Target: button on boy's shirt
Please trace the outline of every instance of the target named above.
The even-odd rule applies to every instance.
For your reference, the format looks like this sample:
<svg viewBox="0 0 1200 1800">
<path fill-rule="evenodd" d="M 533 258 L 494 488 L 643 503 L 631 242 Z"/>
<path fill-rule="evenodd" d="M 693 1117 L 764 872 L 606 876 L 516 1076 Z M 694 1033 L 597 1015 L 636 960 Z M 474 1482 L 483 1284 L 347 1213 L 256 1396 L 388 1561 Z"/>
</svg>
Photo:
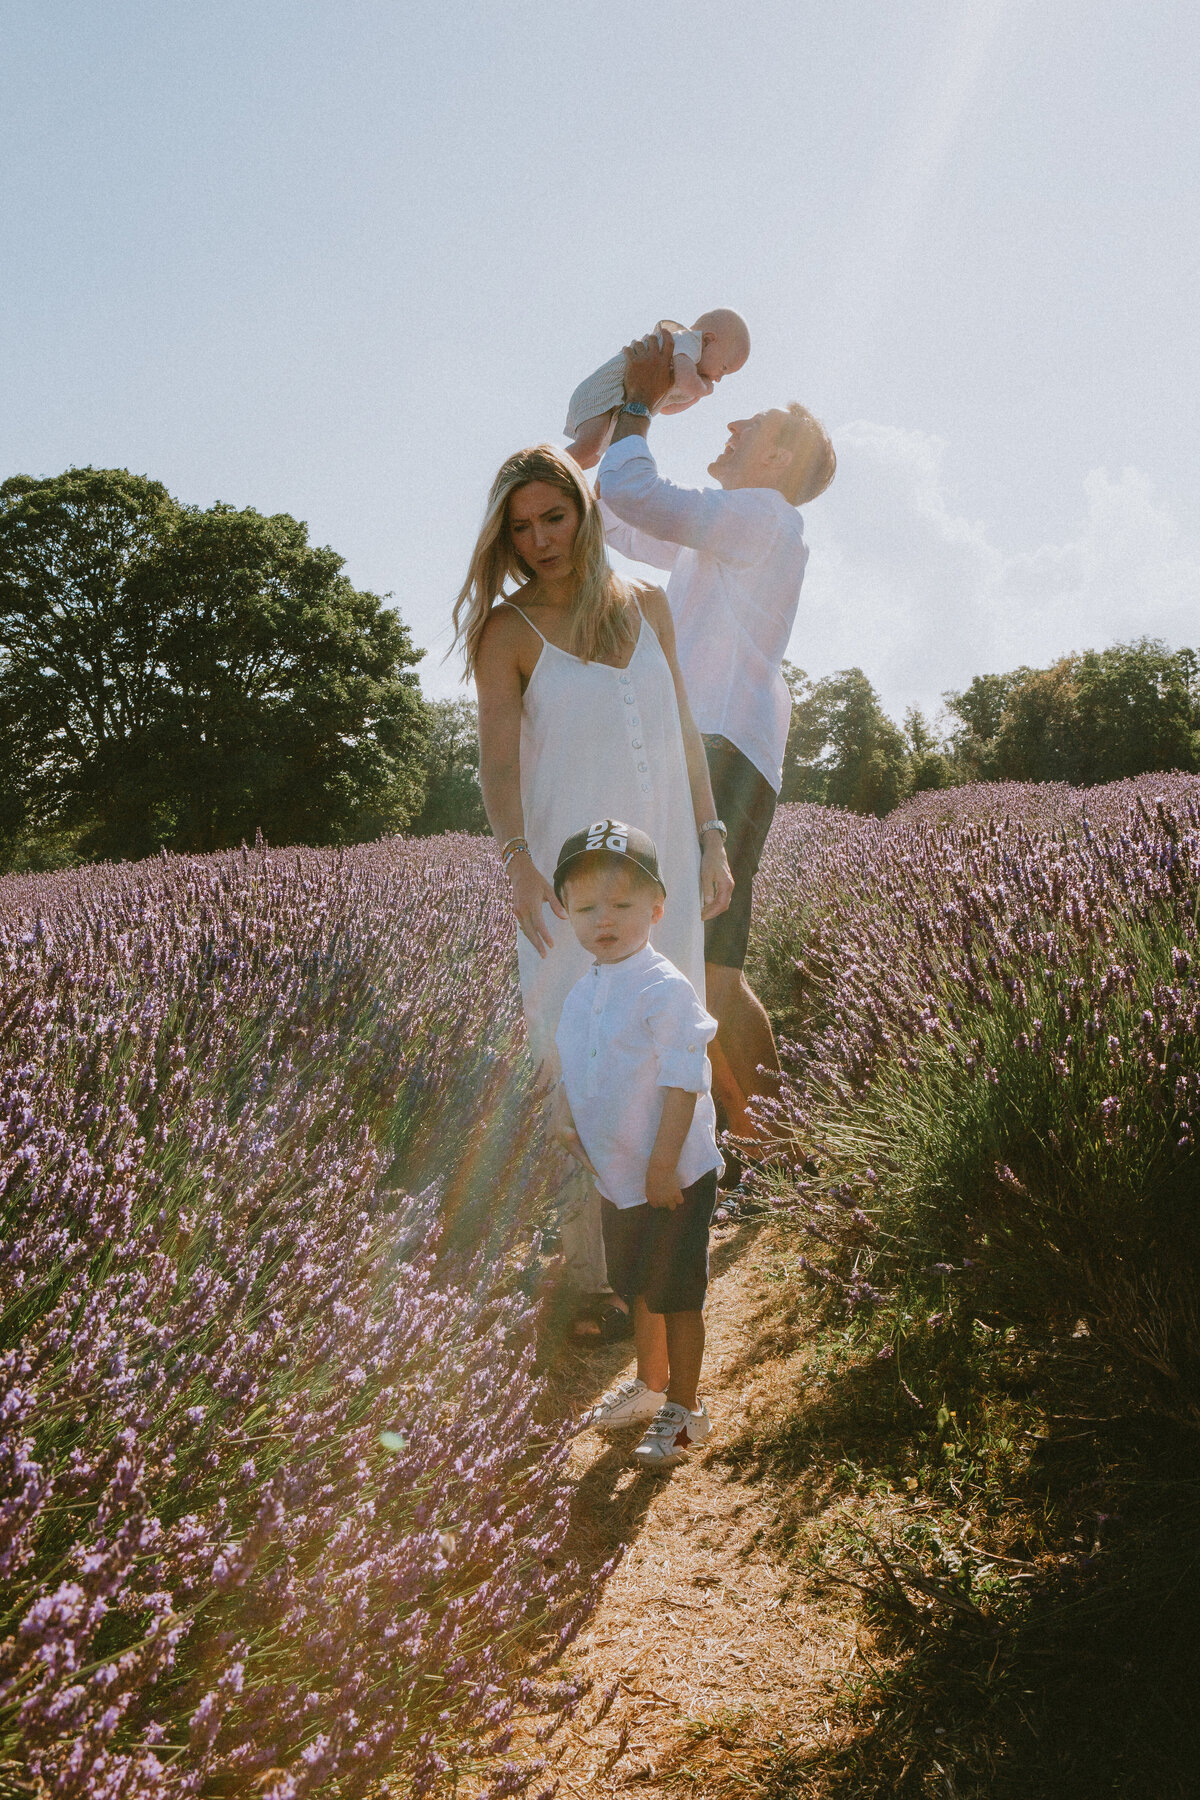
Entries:
<svg viewBox="0 0 1200 1800">
<path fill-rule="evenodd" d="M 649 946 L 617 964 L 597 964 L 573 987 L 564 1003 L 557 1038 L 565 1089 L 576 1129 L 595 1171 L 600 1193 L 621 1209 L 646 1203 L 646 1171 L 661 1119 L 664 1087 L 680 1088 L 698 1094 L 695 1111 L 677 1166 L 680 1185 L 686 1187 L 723 1163 L 717 1148 L 707 1046 L 717 1030 L 716 1021 L 706 1012 L 689 980 L 668 960 Z"/>
</svg>

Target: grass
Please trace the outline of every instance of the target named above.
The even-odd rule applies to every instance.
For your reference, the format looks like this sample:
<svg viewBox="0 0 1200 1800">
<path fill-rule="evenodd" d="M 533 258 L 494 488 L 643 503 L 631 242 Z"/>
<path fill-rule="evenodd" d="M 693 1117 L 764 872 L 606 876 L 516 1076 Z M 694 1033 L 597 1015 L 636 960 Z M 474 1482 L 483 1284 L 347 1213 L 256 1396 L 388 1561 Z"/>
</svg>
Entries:
<svg viewBox="0 0 1200 1800">
<path fill-rule="evenodd" d="M 795 1206 L 794 1250 L 781 1259 L 780 1282 L 819 1296 L 803 1381 L 771 1423 L 755 1423 L 728 1452 L 734 1467 L 789 1491 L 774 1531 L 798 1575 L 859 1609 L 867 1651 L 840 1693 L 825 1741 L 777 1747 L 761 1765 L 764 1795 L 1031 1800 L 1172 1800 L 1200 1792 L 1200 1654 L 1194 1645 L 1200 1553 L 1200 1172 L 1193 1115 L 1200 1092 L 1197 915 L 1200 843 L 1193 800 L 1174 813 L 1147 798 L 1096 834 L 1054 834 L 1037 821 L 988 819 L 982 790 L 979 818 L 918 829 L 912 820 L 859 835 L 838 823 L 813 874 L 813 824 L 800 816 L 780 834 L 761 944 L 778 1022 L 791 1035 L 782 1101 L 773 1114 L 787 1158 L 772 1186 Z"/>
<path fill-rule="evenodd" d="M 1014 1330 L 956 1335 L 903 1312 L 847 1323 L 830 1305 L 813 1330 L 803 1381 L 773 1421 L 750 1428 L 724 1454 L 744 1480 L 765 1480 L 789 1496 L 775 1523 L 773 1547 L 791 1557 L 797 1581 L 851 1602 L 861 1617 L 859 1673 L 843 1682 L 830 1713 L 828 1739 L 803 1747 L 760 1744 L 756 1791 L 766 1800 L 797 1796 L 903 1800 L 950 1794 L 960 1800 L 1174 1799 L 1193 1795 L 1200 1758 L 1200 1656 L 1193 1634 L 1200 1561 L 1200 1477 L 1193 1434 L 1142 1407 L 1090 1337 L 1039 1341 Z"/>
</svg>

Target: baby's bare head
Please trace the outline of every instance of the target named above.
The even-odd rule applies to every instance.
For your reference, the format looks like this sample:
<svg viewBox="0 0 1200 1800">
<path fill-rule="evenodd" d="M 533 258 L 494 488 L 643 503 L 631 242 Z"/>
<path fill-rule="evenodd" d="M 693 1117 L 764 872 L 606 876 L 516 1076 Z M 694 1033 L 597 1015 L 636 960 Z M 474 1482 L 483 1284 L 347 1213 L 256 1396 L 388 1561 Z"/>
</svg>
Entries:
<svg viewBox="0 0 1200 1800">
<path fill-rule="evenodd" d="M 747 325 L 738 313 L 728 308 L 717 308 L 699 315 L 691 329 L 702 333 L 704 348 L 697 366 L 702 374 L 713 380 L 720 380 L 723 375 L 740 370 L 747 360 L 750 352 L 750 338 Z"/>
</svg>

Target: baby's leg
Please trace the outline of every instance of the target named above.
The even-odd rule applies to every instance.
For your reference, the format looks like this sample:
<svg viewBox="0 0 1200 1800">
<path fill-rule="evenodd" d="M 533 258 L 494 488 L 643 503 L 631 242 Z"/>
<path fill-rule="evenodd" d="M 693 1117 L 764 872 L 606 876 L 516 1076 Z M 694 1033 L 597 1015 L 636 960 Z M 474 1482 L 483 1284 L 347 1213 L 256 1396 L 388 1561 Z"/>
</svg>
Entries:
<svg viewBox="0 0 1200 1800">
<path fill-rule="evenodd" d="M 614 421 L 614 411 L 609 411 L 584 421 L 573 440 L 566 448 L 581 469 L 587 470 L 595 466 L 601 458 Z"/>
</svg>

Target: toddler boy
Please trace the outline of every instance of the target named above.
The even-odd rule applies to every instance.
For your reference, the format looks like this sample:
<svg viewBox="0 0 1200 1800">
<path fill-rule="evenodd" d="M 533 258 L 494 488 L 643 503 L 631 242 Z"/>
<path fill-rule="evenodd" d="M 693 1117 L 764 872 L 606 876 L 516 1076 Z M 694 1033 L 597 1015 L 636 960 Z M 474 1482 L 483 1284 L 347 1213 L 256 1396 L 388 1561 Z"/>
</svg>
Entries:
<svg viewBox="0 0 1200 1800">
<path fill-rule="evenodd" d="M 670 1469 L 710 1435 L 710 1419 L 697 1391 L 704 1349 L 703 1309 L 708 1281 L 708 1240 L 720 1168 L 706 1046 L 717 1029 L 686 977 L 649 943 L 650 930 L 663 916 L 665 893 L 653 842 L 644 831 L 606 819 L 567 839 L 559 855 L 553 882 L 579 943 L 596 961 L 566 997 L 557 1036 L 563 1076 L 555 1099 L 554 1129 L 560 1142 L 591 1171 L 600 1194 L 609 1284 L 633 1308 L 638 1377 L 605 1395 L 584 1421 L 604 1432 L 646 1423 L 635 1458 L 649 1469 Z"/>
</svg>

